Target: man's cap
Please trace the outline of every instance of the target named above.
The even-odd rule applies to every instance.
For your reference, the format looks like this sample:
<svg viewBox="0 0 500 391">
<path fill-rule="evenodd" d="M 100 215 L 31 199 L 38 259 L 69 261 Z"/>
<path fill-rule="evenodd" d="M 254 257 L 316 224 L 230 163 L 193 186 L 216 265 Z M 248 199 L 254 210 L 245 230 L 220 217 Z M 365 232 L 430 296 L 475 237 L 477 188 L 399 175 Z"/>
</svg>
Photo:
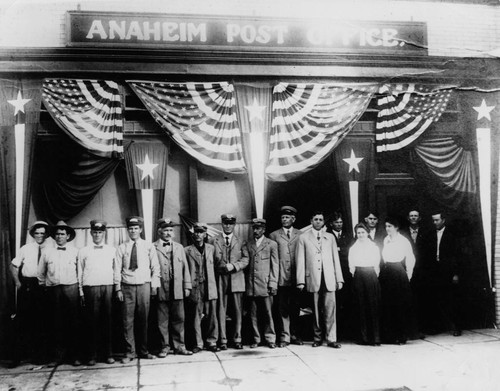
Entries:
<svg viewBox="0 0 500 391">
<path fill-rule="evenodd" d="M 66 224 L 65 222 L 61 220 L 53 227 L 51 235 L 54 239 L 56 235 L 58 229 L 64 229 L 68 235 L 68 239 L 67 240 L 68 242 L 72 241 L 75 237 L 76 234 L 74 229 Z"/>
<path fill-rule="evenodd" d="M 90 223 L 91 230 L 96 231 L 105 231 L 107 227 L 107 222 L 103 220 L 102 220 L 94 219 L 96 220 L 91 220 Z"/>
<path fill-rule="evenodd" d="M 34 233 L 37 228 L 39 228 L 44 227 L 46 232 L 45 232 L 47 237 L 50 233 L 50 228 L 48 223 L 44 221 L 35 221 L 29 229 L 29 232 L 30 236 L 34 237 Z"/>
<path fill-rule="evenodd" d="M 207 232 L 208 227 L 206 223 L 202 223 L 198 222 L 193 225 L 193 231 L 196 232 Z"/>
<path fill-rule="evenodd" d="M 235 224 L 236 222 L 236 216 L 235 216 L 232 214 L 223 214 L 222 216 L 221 214 L 221 219 L 222 223 L 231 224 Z"/>
<path fill-rule="evenodd" d="M 144 221 L 144 220 L 142 217 L 138 216 L 130 216 L 126 218 L 126 224 L 127 228 L 134 226 L 138 226 L 143 227 Z"/>
<path fill-rule="evenodd" d="M 173 221 L 169 218 L 162 218 L 157 221 L 157 228 L 160 229 L 161 229 L 169 227 L 174 227 L 174 225 Z"/>
<path fill-rule="evenodd" d="M 282 206 L 280 210 L 282 216 L 283 215 L 296 215 L 297 211 L 294 207 L 290 206 Z"/>
<path fill-rule="evenodd" d="M 266 227 L 266 220 L 262 218 L 256 218 L 252 219 L 252 227 Z"/>
</svg>

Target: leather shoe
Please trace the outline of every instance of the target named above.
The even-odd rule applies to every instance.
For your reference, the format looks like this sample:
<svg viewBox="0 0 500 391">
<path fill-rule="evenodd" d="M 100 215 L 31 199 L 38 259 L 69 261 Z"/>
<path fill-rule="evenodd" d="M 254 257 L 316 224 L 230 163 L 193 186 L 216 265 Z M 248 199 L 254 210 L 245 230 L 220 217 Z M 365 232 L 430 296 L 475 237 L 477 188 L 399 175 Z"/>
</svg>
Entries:
<svg viewBox="0 0 500 391">
<path fill-rule="evenodd" d="M 243 347 L 241 343 L 235 343 L 234 348 L 234 349 L 241 350 L 243 349 Z"/>
<path fill-rule="evenodd" d="M 115 359 L 112 357 L 108 357 L 106 360 L 106 364 L 113 364 L 115 363 Z"/>
<path fill-rule="evenodd" d="M 281 342 L 277 345 L 281 348 L 284 348 L 288 346 L 290 344 L 287 342 Z"/>
<path fill-rule="evenodd" d="M 302 346 L 304 344 L 302 340 L 303 339 L 297 338 L 296 339 L 292 339 L 291 342 L 292 344 Z"/>
<path fill-rule="evenodd" d="M 337 342 L 331 342 L 327 344 L 327 346 L 332 348 L 339 349 L 341 348 L 341 344 Z"/>
<path fill-rule="evenodd" d="M 220 346 L 220 350 L 223 351 L 227 350 L 228 348 L 227 349 L 227 344 L 221 344 Z"/>
<path fill-rule="evenodd" d="M 132 361 L 132 358 L 127 356 L 126 356 L 122 358 L 121 361 L 122 364 L 126 364 Z"/>
<path fill-rule="evenodd" d="M 271 349 L 272 349 L 276 348 L 276 344 L 274 343 L 268 343 L 268 347 Z"/>
<path fill-rule="evenodd" d="M 185 348 L 180 348 L 175 351 L 175 354 L 179 355 L 183 355 L 188 356 L 192 355 L 193 353 L 192 351 L 188 350 Z"/>
<path fill-rule="evenodd" d="M 95 366 L 96 364 L 96 360 L 92 359 L 88 361 L 87 365 L 90 366 Z"/>
<path fill-rule="evenodd" d="M 160 358 L 164 358 L 168 355 L 169 351 L 169 348 L 165 348 L 163 349 L 158 353 L 158 357 Z"/>
<path fill-rule="evenodd" d="M 258 346 L 258 344 L 256 343 L 254 343 L 250 345 L 250 348 L 254 349 L 252 348 L 257 348 Z"/>
<path fill-rule="evenodd" d="M 220 349 L 215 345 L 209 345 L 207 348 L 207 350 L 215 353 L 216 352 L 220 351 Z"/>
<path fill-rule="evenodd" d="M 147 353 L 140 356 L 141 359 L 153 360 L 157 357 L 149 353 Z"/>
<path fill-rule="evenodd" d="M 318 347 L 322 346 L 322 341 L 315 341 L 314 343 L 313 341 L 312 347 Z"/>
<path fill-rule="evenodd" d="M 77 359 L 73 361 L 72 365 L 76 367 L 80 366 L 81 364 L 81 362 Z"/>
<path fill-rule="evenodd" d="M 194 347 L 192 350 L 193 355 L 194 354 L 199 353 L 202 349 L 198 347 Z"/>
</svg>

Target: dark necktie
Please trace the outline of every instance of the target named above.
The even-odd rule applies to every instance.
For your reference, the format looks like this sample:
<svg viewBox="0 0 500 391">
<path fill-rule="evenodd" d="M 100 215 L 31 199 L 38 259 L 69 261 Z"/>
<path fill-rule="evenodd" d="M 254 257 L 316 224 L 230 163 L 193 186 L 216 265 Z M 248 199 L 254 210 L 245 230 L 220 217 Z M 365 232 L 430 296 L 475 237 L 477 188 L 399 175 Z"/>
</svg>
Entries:
<svg viewBox="0 0 500 391">
<path fill-rule="evenodd" d="M 66 248 L 64 247 L 57 247 L 57 250 L 66 251 Z"/>
<path fill-rule="evenodd" d="M 135 271 L 138 267 L 137 256 L 137 246 L 135 242 L 134 242 L 131 253 L 130 260 L 130 264 L 129 268 L 131 271 Z"/>
<path fill-rule="evenodd" d="M 229 237 L 226 236 L 225 238 L 226 244 L 226 246 L 229 246 Z"/>
<path fill-rule="evenodd" d="M 37 264 L 39 264 L 41 257 L 41 246 L 39 246 L 38 249 L 38 253 Z"/>
<path fill-rule="evenodd" d="M 288 239 L 290 239 L 290 231 L 288 230 L 287 229 L 286 234 Z"/>
</svg>

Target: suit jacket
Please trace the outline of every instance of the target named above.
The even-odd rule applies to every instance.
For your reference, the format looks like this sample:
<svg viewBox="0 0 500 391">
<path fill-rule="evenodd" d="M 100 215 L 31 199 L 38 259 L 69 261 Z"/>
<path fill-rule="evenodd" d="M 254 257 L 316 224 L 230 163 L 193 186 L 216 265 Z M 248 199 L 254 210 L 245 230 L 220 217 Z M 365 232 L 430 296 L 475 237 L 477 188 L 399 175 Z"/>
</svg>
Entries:
<svg viewBox="0 0 500 391">
<path fill-rule="evenodd" d="M 269 239 L 264 237 L 260 245 L 257 247 L 255 240 L 248 242 L 247 245 L 249 256 L 249 266 L 245 269 L 246 281 L 246 296 L 257 296 L 259 297 L 269 296 L 268 289 L 277 289 L 279 271 L 278 248 L 277 243 Z"/>
<path fill-rule="evenodd" d="M 448 227 L 446 227 L 442 235 L 439 248 L 439 262 L 436 258 L 437 250 L 437 230 L 431 230 L 425 240 L 426 245 L 425 252 L 425 268 L 428 273 L 430 278 L 436 279 L 441 279 L 441 283 L 451 284 L 453 276 L 460 274 L 460 256 L 459 243 Z"/>
<path fill-rule="evenodd" d="M 340 261 L 341 266 L 344 280 L 350 280 L 351 276 L 349 269 L 348 258 L 349 250 L 353 243 L 353 239 L 351 234 L 346 230 L 343 229 L 338 239 L 335 233 L 331 232 L 335 239 L 338 249 Z"/>
<path fill-rule="evenodd" d="M 195 245 L 192 245 L 185 247 L 185 252 L 191 277 L 192 287 L 190 299 L 197 302 L 201 300 L 205 300 L 201 295 L 201 284 L 205 282 L 201 281 L 200 280 L 203 274 L 206 283 L 206 300 L 218 299 L 215 275 L 215 250 L 213 245 L 205 243 L 205 247 L 204 256 L 199 252 Z"/>
<path fill-rule="evenodd" d="M 321 285 L 321 275 L 323 270 L 325 283 L 327 291 L 335 291 L 337 283 L 344 282 L 336 242 L 332 234 L 325 232 L 320 232 L 322 242 L 318 243 L 316 230 L 312 229 L 311 230 L 299 236 L 296 251 L 297 273 L 296 271 L 297 281 L 297 285 L 305 284 L 307 292 L 318 292 Z"/>
<path fill-rule="evenodd" d="M 172 300 L 179 300 L 184 298 L 184 289 L 191 289 L 192 287 L 190 274 L 183 246 L 177 242 L 172 242 L 172 278 L 170 278 L 169 267 L 169 261 L 167 257 L 167 247 L 164 247 L 162 240 L 158 240 L 153 244 L 155 245 L 160 265 L 160 287 L 158 295 L 158 299 L 161 301 Z M 173 291 L 171 288 L 171 284 L 173 284 Z M 171 297 L 171 292 L 173 292 L 173 297 Z"/>
<path fill-rule="evenodd" d="M 372 239 L 379 248 L 381 250 L 382 250 L 384 243 L 384 239 L 387 235 L 385 228 L 378 226 L 376 228 L 375 235 L 375 239 Z M 371 239 L 371 237 L 369 234 L 369 238 Z"/>
<path fill-rule="evenodd" d="M 295 254 L 298 236 L 303 232 L 295 228 L 291 228 L 291 234 L 289 239 L 283 229 L 281 228 L 269 234 L 269 238 L 277 243 L 278 247 L 279 263 L 279 271 L 278 286 L 294 286 L 296 277 L 296 265 Z"/>
<path fill-rule="evenodd" d="M 216 274 L 219 278 L 219 282 L 222 292 L 226 292 L 226 288 L 230 286 L 231 292 L 245 292 L 245 279 L 243 270 L 248 266 L 249 259 L 246 244 L 239 238 L 233 234 L 228 251 L 225 245 L 225 241 L 223 236 L 219 235 L 214 239 L 213 244 L 215 248 L 215 258 Z M 236 268 L 230 273 L 226 272 L 226 263 L 230 263 Z"/>
<path fill-rule="evenodd" d="M 419 227 L 417 235 L 416 242 L 413 241 L 410 230 L 409 225 L 400 230 L 400 233 L 404 236 L 410 241 L 415 258 L 415 267 L 413 273 L 412 282 L 420 278 L 423 278 L 423 265 L 424 261 L 423 258 L 425 255 L 426 238 L 429 234 L 423 227 Z"/>
</svg>

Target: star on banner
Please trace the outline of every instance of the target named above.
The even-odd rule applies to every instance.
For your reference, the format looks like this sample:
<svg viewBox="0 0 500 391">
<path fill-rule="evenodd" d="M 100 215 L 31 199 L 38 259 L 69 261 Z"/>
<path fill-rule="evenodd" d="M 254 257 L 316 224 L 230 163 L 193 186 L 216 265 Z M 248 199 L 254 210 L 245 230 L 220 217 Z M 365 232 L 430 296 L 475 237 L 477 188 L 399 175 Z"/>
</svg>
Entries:
<svg viewBox="0 0 500 391">
<path fill-rule="evenodd" d="M 359 174 L 359 166 L 358 168 L 359 163 L 365 158 L 360 158 L 356 157 L 354 152 L 351 148 L 351 155 L 349 158 L 345 158 L 343 159 L 349 166 L 349 174 L 352 170 L 356 170 Z"/>
<path fill-rule="evenodd" d="M 262 120 L 262 113 L 265 108 L 265 106 L 260 106 L 257 101 L 255 97 L 252 104 L 253 105 L 244 106 L 246 110 L 248 110 L 250 114 L 250 121 L 254 118 L 256 118 Z"/>
<path fill-rule="evenodd" d="M 15 115 L 20 111 L 24 113 L 24 105 L 30 101 L 32 99 L 23 99 L 20 91 L 18 91 L 17 99 L 15 100 L 8 100 L 8 104 L 9 103 L 13 105 L 15 109 L 14 114 Z"/>
<path fill-rule="evenodd" d="M 137 167 L 141 170 L 142 170 L 142 174 L 141 181 L 148 177 L 148 176 L 154 179 L 153 172 L 153 170 L 159 165 L 157 164 L 151 163 L 149 159 L 148 154 L 146 154 L 145 159 L 143 164 L 136 164 Z"/>
<path fill-rule="evenodd" d="M 490 112 L 496 107 L 494 106 L 487 106 L 485 101 L 483 98 L 481 105 L 477 107 L 473 107 L 474 110 L 478 112 L 478 116 L 477 120 L 479 120 L 484 117 L 491 121 L 491 119 Z"/>
</svg>

